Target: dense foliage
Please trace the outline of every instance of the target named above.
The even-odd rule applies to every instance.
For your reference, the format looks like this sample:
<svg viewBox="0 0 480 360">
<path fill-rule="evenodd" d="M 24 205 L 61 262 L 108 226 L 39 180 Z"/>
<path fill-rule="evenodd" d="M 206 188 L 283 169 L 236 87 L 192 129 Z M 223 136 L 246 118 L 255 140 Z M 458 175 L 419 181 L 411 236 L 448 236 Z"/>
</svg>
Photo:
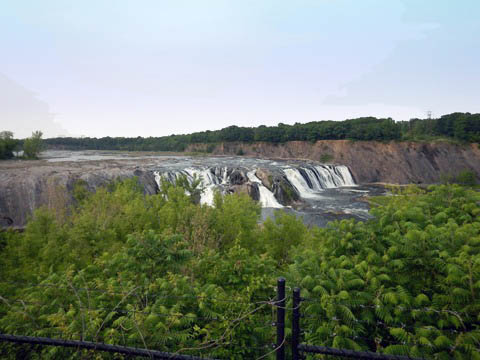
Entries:
<svg viewBox="0 0 480 360">
<path fill-rule="evenodd" d="M 23 145 L 24 157 L 28 159 L 37 159 L 40 153 L 44 148 L 43 138 L 42 140 L 43 133 L 40 131 L 33 131 L 32 136 L 28 138 L 23 141 Z"/>
<path fill-rule="evenodd" d="M 15 139 L 13 133 L 9 131 L 0 131 L 0 160 L 10 159 L 14 157 L 14 151 L 18 151 L 23 150 L 23 154 L 22 158 L 27 159 L 38 159 L 38 156 L 44 148 L 44 143 L 42 138 L 43 134 L 41 131 L 36 131 L 32 132 L 32 136 L 28 138 L 23 140 Z"/>
<path fill-rule="evenodd" d="M 436 138 L 445 138 L 463 142 L 480 142 L 480 114 L 460 113 L 453 113 L 436 119 L 413 119 L 409 121 L 396 122 L 389 118 L 380 119 L 373 117 L 366 117 L 341 121 L 319 121 L 302 124 L 287 125 L 281 123 L 276 126 L 260 126 L 255 128 L 232 126 L 216 131 L 207 131 L 184 135 L 174 135 L 162 137 L 134 138 L 115 137 L 91 138 L 54 138 L 46 140 L 47 144 L 52 147 L 76 150 L 81 149 L 106 150 L 180 151 L 184 151 L 189 144 L 202 143 L 212 144 L 206 151 L 212 151 L 215 143 L 240 141 L 249 143 L 259 141 L 274 143 L 281 143 L 297 140 L 314 142 L 318 140 L 340 140 L 344 139 L 372 141 L 411 140 L 430 140 Z"/>
<path fill-rule="evenodd" d="M 480 194 L 457 185 L 442 185 L 423 190 L 414 187 L 394 192 L 394 196 L 379 199 L 374 209 L 375 219 L 364 223 L 348 220 L 332 223 L 326 228 L 308 228 L 297 218 L 281 213 L 274 219 L 259 225 L 260 207 L 248 197 L 236 195 L 216 196 L 214 207 L 195 205 L 182 187 L 165 184 L 158 195 L 146 197 L 133 179 L 90 194 L 79 184 L 75 190 L 76 205 L 61 212 L 39 209 L 23 233 L 0 232 L 0 332 L 8 333 L 80 339 L 237 359 L 254 359 L 272 351 L 268 346 L 273 342 L 272 308 L 268 301 L 273 298 L 276 278 L 285 275 L 288 286 L 300 285 L 304 297 L 302 326 L 305 330 L 304 341 L 311 344 L 446 359 L 480 359 Z M 40 358 L 84 357 L 92 354 L 52 348 L 36 349 L 0 344 L 0 356 Z"/>
<path fill-rule="evenodd" d="M 0 134 L 0 159 L 9 159 L 13 157 L 14 156 L 13 152 L 16 148 L 18 144 L 18 140 L 17 140 L 13 138 L 13 133 L 9 131 L 1 131 Z"/>
</svg>

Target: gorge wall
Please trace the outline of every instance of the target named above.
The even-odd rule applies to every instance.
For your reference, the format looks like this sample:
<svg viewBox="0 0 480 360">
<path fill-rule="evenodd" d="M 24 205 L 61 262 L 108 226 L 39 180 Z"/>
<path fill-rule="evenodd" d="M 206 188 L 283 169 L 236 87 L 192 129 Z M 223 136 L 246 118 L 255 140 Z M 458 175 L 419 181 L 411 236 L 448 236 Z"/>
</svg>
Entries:
<svg viewBox="0 0 480 360">
<path fill-rule="evenodd" d="M 305 159 L 328 163 L 342 164 L 348 166 L 358 183 L 372 183 L 377 182 L 399 184 L 416 183 L 428 184 L 440 181 L 442 176 L 449 175 L 455 175 L 465 170 L 473 171 L 480 180 L 480 149 L 478 144 L 457 145 L 443 142 L 435 143 L 403 142 L 392 142 L 388 143 L 340 140 L 322 140 L 315 143 L 299 141 L 288 142 L 283 144 L 263 143 L 223 143 L 215 146 L 211 153 L 215 155 L 231 155 L 242 154 L 248 156 L 289 159 Z M 209 146 L 205 144 L 190 145 L 187 151 L 206 151 Z"/>
</svg>

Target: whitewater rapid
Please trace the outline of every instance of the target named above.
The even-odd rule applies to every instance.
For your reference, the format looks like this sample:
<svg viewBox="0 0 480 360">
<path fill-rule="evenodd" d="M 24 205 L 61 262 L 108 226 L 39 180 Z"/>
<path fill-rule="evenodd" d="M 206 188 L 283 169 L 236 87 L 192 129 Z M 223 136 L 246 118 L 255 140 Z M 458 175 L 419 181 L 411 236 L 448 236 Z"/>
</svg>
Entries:
<svg viewBox="0 0 480 360">
<path fill-rule="evenodd" d="M 256 174 L 258 169 L 255 167 L 247 167 L 242 164 L 242 166 L 232 167 L 225 166 L 221 167 L 215 166 L 208 167 L 204 166 L 191 166 L 181 169 L 172 169 L 163 171 L 155 171 L 155 178 L 159 187 L 163 179 L 171 183 L 175 183 L 181 176 L 185 176 L 191 185 L 196 179 L 200 179 L 200 185 L 203 190 L 200 199 L 200 203 L 213 206 L 215 192 L 225 193 L 229 186 L 235 182 L 232 178 L 233 174 L 244 173 L 250 184 L 258 187 L 259 201 L 262 207 L 267 208 L 282 208 L 284 207 L 275 196 L 273 192 L 265 186 Z M 343 187 L 351 187 L 356 186 L 348 167 L 341 165 L 317 165 L 289 166 L 273 163 L 269 166 L 278 174 L 282 174 L 301 198 L 306 199 L 321 199 L 322 193 L 325 189 L 331 189 Z"/>
</svg>

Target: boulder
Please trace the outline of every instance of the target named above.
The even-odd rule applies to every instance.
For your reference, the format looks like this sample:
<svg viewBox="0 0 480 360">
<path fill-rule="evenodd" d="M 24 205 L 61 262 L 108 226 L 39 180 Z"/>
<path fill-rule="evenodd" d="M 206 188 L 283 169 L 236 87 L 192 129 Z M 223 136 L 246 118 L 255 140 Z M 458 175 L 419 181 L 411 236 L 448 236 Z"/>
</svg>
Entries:
<svg viewBox="0 0 480 360">
<path fill-rule="evenodd" d="M 256 170 L 256 175 L 261 181 L 263 185 L 271 191 L 272 191 L 273 185 L 273 176 L 270 170 L 264 168 L 260 168 Z"/>
</svg>

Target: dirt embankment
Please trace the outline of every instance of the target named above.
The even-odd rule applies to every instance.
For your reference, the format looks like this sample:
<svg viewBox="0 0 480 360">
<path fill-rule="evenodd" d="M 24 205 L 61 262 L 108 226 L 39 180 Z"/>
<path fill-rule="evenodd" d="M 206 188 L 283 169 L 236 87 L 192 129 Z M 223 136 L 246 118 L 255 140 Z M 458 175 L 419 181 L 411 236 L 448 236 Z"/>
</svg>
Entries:
<svg viewBox="0 0 480 360">
<path fill-rule="evenodd" d="M 480 149 L 478 144 L 460 145 L 442 143 L 390 142 L 390 143 L 338 140 L 324 140 L 314 143 L 299 141 L 288 142 L 284 144 L 260 143 L 247 144 L 239 143 L 223 143 L 216 146 L 211 154 L 218 155 L 234 155 L 239 154 L 258 157 L 290 159 L 306 159 L 329 163 L 343 164 L 349 167 L 357 183 L 370 183 L 377 182 L 401 184 L 414 183 L 434 183 L 440 181 L 441 177 L 449 174 L 455 175 L 465 170 L 472 170 L 480 180 Z M 188 147 L 187 151 L 206 151 L 207 145 L 203 144 L 196 144 Z"/>
</svg>

